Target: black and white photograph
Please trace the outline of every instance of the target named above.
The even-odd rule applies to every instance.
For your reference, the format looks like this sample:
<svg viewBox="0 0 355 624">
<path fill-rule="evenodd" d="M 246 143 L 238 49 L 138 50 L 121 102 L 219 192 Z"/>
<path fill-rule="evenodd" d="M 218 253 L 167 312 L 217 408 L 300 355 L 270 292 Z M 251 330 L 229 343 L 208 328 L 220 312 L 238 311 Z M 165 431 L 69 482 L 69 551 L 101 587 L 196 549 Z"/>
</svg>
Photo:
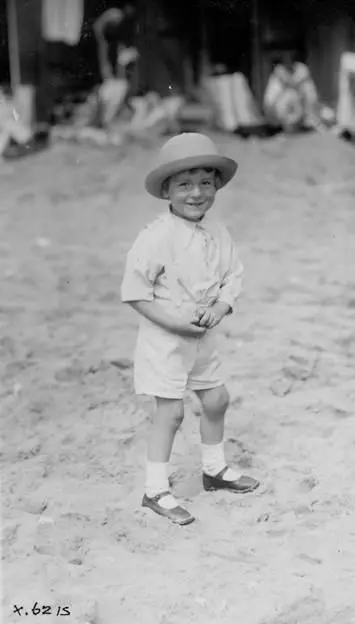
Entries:
<svg viewBox="0 0 355 624">
<path fill-rule="evenodd" d="M 1 622 L 95 624 L 355 624 L 355 0 L 0 0 L 0 282 L 1 564 L 0 568 Z"/>
</svg>

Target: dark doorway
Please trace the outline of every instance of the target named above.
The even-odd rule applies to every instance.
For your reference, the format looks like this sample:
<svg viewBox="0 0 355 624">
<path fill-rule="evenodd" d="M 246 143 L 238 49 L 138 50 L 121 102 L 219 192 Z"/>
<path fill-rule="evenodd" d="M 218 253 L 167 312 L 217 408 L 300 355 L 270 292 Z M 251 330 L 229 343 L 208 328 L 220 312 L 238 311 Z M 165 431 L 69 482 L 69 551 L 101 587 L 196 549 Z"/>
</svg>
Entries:
<svg viewBox="0 0 355 624">
<path fill-rule="evenodd" d="M 213 0 L 204 0 L 204 11 L 206 20 L 207 36 L 209 48 L 209 56 L 212 64 L 224 64 L 229 72 L 242 72 L 251 82 L 252 66 L 252 1 L 248 0 L 216 2 Z"/>
</svg>

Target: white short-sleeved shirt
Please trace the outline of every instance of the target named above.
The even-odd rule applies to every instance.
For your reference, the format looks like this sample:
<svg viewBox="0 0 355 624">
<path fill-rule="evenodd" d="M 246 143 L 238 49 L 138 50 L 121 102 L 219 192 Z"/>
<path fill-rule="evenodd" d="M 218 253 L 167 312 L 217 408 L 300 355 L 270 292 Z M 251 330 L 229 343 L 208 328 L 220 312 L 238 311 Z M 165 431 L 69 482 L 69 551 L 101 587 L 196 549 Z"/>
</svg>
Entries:
<svg viewBox="0 0 355 624">
<path fill-rule="evenodd" d="M 191 322 L 198 306 L 211 305 L 217 301 L 223 301 L 232 308 L 240 292 L 243 268 L 228 231 L 223 225 L 207 217 L 197 224 L 168 213 L 158 218 L 140 233 L 128 254 L 121 292 L 122 302 L 145 301 L 156 301 L 177 320 Z M 201 337 L 182 337 L 160 327 L 144 317 L 140 317 L 140 327 L 135 354 L 135 388 L 137 393 L 170 398 L 182 398 L 186 388 L 197 390 L 216 387 L 224 383 L 214 339 L 214 330 L 209 330 Z"/>
<path fill-rule="evenodd" d="M 198 305 L 210 305 L 217 301 L 225 302 L 232 308 L 241 291 L 243 268 L 227 228 L 207 215 L 198 223 L 191 222 L 176 216 L 170 212 L 161 216 L 141 231 L 128 254 L 121 292 L 122 302 L 128 302 L 141 300 L 148 301 L 158 300 L 168 310 L 172 310 L 183 316 Z"/>
</svg>

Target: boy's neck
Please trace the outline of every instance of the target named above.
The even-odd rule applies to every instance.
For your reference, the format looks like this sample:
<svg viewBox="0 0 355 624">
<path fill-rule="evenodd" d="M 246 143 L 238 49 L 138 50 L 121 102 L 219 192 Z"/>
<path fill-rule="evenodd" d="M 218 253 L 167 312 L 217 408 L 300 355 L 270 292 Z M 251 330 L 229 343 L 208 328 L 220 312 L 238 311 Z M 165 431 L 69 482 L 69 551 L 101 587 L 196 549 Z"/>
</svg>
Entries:
<svg viewBox="0 0 355 624">
<path fill-rule="evenodd" d="M 175 211 L 172 205 L 170 203 L 169 208 L 170 213 L 179 218 L 193 224 L 194 223 L 198 223 L 202 221 L 204 219 L 205 215 L 202 215 L 199 219 L 195 220 L 193 220 L 189 219 Z"/>
</svg>

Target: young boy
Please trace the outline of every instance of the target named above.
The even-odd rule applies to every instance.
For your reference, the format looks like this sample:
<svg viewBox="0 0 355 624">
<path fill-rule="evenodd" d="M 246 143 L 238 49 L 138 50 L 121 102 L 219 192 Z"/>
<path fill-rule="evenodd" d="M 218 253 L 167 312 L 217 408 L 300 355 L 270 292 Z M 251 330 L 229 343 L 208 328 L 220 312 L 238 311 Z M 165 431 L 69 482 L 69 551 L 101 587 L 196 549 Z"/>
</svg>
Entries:
<svg viewBox="0 0 355 624">
<path fill-rule="evenodd" d="M 220 370 L 220 364 L 215 345 L 215 328 L 232 309 L 241 289 L 242 266 L 227 230 L 224 226 L 211 220 L 208 213 L 214 203 L 216 192 L 231 180 L 238 167 L 234 160 L 219 155 L 213 142 L 206 136 L 189 132 L 172 138 L 163 147 L 157 164 L 146 178 L 146 190 L 155 197 L 169 201 L 170 210 L 144 229 L 138 236 L 128 255 L 122 287 L 122 301 L 130 304 L 141 316 L 141 321 L 135 355 L 135 388 L 137 393 L 155 396 L 156 409 L 149 437 L 145 494 L 141 504 L 181 525 L 189 524 L 195 520 L 186 509 L 182 508 L 169 490 L 168 465 L 175 436 L 184 416 L 183 399 L 186 389 L 194 390 L 204 409 L 200 422 L 203 468 L 203 487 L 208 491 L 222 489 L 240 493 L 250 492 L 260 485 L 254 478 L 238 474 L 226 464 L 223 445 L 225 413 L 230 400 Z"/>
</svg>

